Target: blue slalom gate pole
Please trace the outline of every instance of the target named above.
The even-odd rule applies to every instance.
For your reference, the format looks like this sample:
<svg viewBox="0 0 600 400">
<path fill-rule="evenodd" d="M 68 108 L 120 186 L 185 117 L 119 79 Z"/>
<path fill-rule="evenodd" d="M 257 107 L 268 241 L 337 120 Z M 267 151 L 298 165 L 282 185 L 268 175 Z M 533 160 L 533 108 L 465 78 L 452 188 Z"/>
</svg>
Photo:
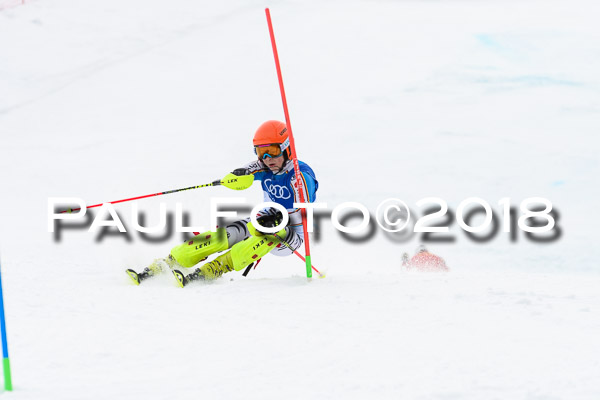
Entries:
<svg viewBox="0 0 600 400">
<path fill-rule="evenodd" d="M 4 386 L 6 391 L 12 391 L 12 383 L 10 365 L 8 349 L 7 340 L 6 327 L 3 296 L 1 273 L 1 261 L 0 264 L 0 313 L 1 335 L 2 343 L 3 359 L 4 381 Z"/>
</svg>

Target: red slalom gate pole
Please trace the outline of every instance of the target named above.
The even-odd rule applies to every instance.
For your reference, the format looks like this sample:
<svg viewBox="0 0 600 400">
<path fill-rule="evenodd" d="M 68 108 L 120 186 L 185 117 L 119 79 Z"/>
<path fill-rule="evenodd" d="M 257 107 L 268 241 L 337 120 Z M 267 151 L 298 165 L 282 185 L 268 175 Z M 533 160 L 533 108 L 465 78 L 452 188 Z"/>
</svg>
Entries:
<svg viewBox="0 0 600 400">
<path fill-rule="evenodd" d="M 279 84 L 287 127 L 289 135 L 291 154 L 294 167 L 296 180 L 295 184 L 300 198 L 300 203 L 305 203 L 305 197 L 304 188 L 300 183 L 302 181 L 295 148 L 295 143 L 291 124 L 288 109 L 283 82 L 277 49 L 275 39 L 269 8 L 266 8 L 265 10 L 270 36 L 277 72 Z M 302 221 L 304 228 L 304 238 L 306 258 L 305 257 L 306 267 L 306 272 L 307 278 L 312 278 L 312 266 L 310 252 L 309 237 L 307 229 L 306 214 L 306 208 L 301 208 Z"/>
<path fill-rule="evenodd" d="M 306 261 L 305 257 L 301 255 L 298 251 L 294 250 L 293 249 L 293 253 L 299 257 L 302 261 Z M 324 275 L 313 265 L 311 265 L 312 270 L 314 270 L 320 277 L 324 277 Z"/>
<path fill-rule="evenodd" d="M 306 261 L 305 257 L 301 255 L 298 251 L 294 250 L 289 243 L 285 242 L 285 240 L 276 234 L 273 235 L 276 237 L 287 247 L 297 256 L 303 261 L 307 262 Z M 322 279 L 325 276 L 313 265 L 311 265 L 312 270 L 319 274 L 319 275 Z"/>
</svg>

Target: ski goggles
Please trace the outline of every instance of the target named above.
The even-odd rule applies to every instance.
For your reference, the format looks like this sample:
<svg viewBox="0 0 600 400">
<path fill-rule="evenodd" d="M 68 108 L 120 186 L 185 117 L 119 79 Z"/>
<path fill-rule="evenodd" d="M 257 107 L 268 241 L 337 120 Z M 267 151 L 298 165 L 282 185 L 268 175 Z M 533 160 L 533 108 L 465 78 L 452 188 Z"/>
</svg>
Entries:
<svg viewBox="0 0 600 400">
<path fill-rule="evenodd" d="M 283 153 L 280 144 L 268 144 L 264 145 L 258 145 L 254 147 L 255 152 L 259 159 L 263 160 L 268 157 L 269 158 L 277 158 L 283 155 Z"/>
</svg>

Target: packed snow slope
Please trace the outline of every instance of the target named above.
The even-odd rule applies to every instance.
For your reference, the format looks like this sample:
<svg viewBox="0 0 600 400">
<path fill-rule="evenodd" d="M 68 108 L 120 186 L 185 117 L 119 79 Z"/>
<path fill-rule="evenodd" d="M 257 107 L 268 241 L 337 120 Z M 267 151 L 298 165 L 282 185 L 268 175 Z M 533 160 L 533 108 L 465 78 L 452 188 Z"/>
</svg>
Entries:
<svg viewBox="0 0 600 400">
<path fill-rule="evenodd" d="M 600 95 L 599 4 L 593 1 L 258 1 L 38 0 L 0 11 L 0 240 L 4 294 L 15 399 L 128 399 L 132 398 L 323 399 L 358 398 L 459 399 L 597 399 L 600 395 L 600 277 L 598 231 Z M 527 197 L 547 197 L 559 214 L 556 240 L 539 244 L 517 229 L 515 237 L 500 230 L 482 243 L 472 240 L 451 220 L 448 242 L 428 244 L 431 250 L 445 258 L 452 271 L 441 275 L 402 270 L 401 252 L 413 252 L 424 235 L 390 236 L 378 227 L 357 241 L 346 240 L 325 217 L 312 243 L 313 263 L 328 276 L 308 282 L 299 259 L 268 257 L 245 278 L 233 272 L 216 282 L 178 289 L 172 276 L 163 275 L 137 288 L 128 281 L 124 268 L 141 269 L 182 241 L 180 233 L 150 243 L 132 229 L 130 203 L 116 206 L 130 234 L 101 236 L 86 229 L 61 229 L 60 238 L 48 232 L 48 197 L 79 197 L 92 204 L 212 182 L 254 158 L 250 142 L 256 126 L 268 119 L 284 119 L 264 11 L 271 7 L 299 158 L 313 167 L 319 180 L 318 201 L 327 203 L 327 211 L 346 201 L 362 203 L 373 213 L 385 198 L 402 198 L 419 217 L 424 211 L 416 202 L 431 195 L 445 200 L 453 212 L 466 197 L 481 197 L 501 216 L 500 200 L 507 197 L 515 208 Z M 244 197 L 250 207 L 263 199 L 257 184 L 243 193 L 221 187 L 201 189 L 137 201 L 148 225 L 158 223 L 160 202 L 172 213 L 180 202 L 194 225 L 208 226 L 211 197 Z"/>
</svg>

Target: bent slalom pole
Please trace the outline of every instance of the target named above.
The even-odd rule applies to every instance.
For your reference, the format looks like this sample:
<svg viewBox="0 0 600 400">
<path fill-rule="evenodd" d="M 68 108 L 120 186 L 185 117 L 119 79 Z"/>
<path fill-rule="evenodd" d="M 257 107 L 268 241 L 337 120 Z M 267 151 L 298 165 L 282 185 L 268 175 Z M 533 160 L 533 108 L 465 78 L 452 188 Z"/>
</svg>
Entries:
<svg viewBox="0 0 600 400">
<path fill-rule="evenodd" d="M 172 190 L 163 192 L 130 198 L 108 202 L 107 203 L 114 204 L 130 201 L 151 197 L 175 193 L 178 192 L 195 189 L 204 187 L 217 186 L 221 185 L 234 190 L 244 190 L 248 188 L 252 185 L 254 179 L 254 175 L 247 175 L 237 176 L 231 173 L 230 173 L 221 180 L 217 180 L 211 183 L 179 189 Z M 74 208 L 61 211 L 58 213 L 69 213 L 80 210 L 80 208 Z M 106 203 L 99 203 L 94 205 L 88 206 L 85 208 L 88 209 L 101 206 Z"/>
<path fill-rule="evenodd" d="M 295 149 L 295 143 L 293 135 L 287 104 L 278 54 L 274 34 L 269 8 L 266 8 L 265 10 L 270 36 L 277 73 L 284 111 L 286 122 L 286 126 L 289 132 L 288 136 L 290 141 L 291 158 L 292 158 L 295 174 L 295 183 L 296 189 L 299 194 L 300 202 L 305 204 L 306 195 L 304 192 L 304 186 L 301 185 L 302 180 Z M 307 229 L 304 229 L 304 236 L 306 259 L 305 257 L 306 267 L 306 272 L 307 278 L 312 278 L 309 238 Z M 302 222 L 305 228 L 307 227 L 306 212 L 306 208 L 301 208 Z"/>
<path fill-rule="evenodd" d="M 1 264 L 0 266 L 0 313 L 1 335 L 2 341 L 3 359 L 4 381 L 4 386 L 6 391 L 12 391 L 12 382 L 10 364 L 8 350 L 6 328 L 2 287 L 1 270 Z"/>
<path fill-rule="evenodd" d="M 306 261 L 305 257 L 301 255 L 298 251 L 294 250 L 289 243 L 288 243 L 282 238 L 275 233 L 274 236 L 280 240 L 283 244 L 291 250 L 292 250 L 295 255 L 299 257 L 302 261 Z M 324 278 L 326 274 L 322 274 L 314 265 L 311 265 L 312 270 L 313 270 L 318 273 L 320 278 Z"/>
<path fill-rule="evenodd" d="M 274 236 L 280 240 L 282 244 L 283 244 L 291 250 L 292 250 L 295 255 L 299 257 L 302 261 L 306 261 L 304 256 L 303 256 L 297 251 L 292 248 L 290 244 L 285 241 L 285 240 L 275 233 Z M 247 276 L 248 273 L 254 264 L 254 269 L 258 265 L 261 259 L 259 259 L 256 263 L 256 264 L 252 263 L 247 267 L 246 268 L 243 274 L 243 276 Z M 326 275 L 322 273 L 313 265 L 311 265 L 312 269 L 317 273 L 318 273 L 320 278 L 325 278 Z"/>
</svg>

